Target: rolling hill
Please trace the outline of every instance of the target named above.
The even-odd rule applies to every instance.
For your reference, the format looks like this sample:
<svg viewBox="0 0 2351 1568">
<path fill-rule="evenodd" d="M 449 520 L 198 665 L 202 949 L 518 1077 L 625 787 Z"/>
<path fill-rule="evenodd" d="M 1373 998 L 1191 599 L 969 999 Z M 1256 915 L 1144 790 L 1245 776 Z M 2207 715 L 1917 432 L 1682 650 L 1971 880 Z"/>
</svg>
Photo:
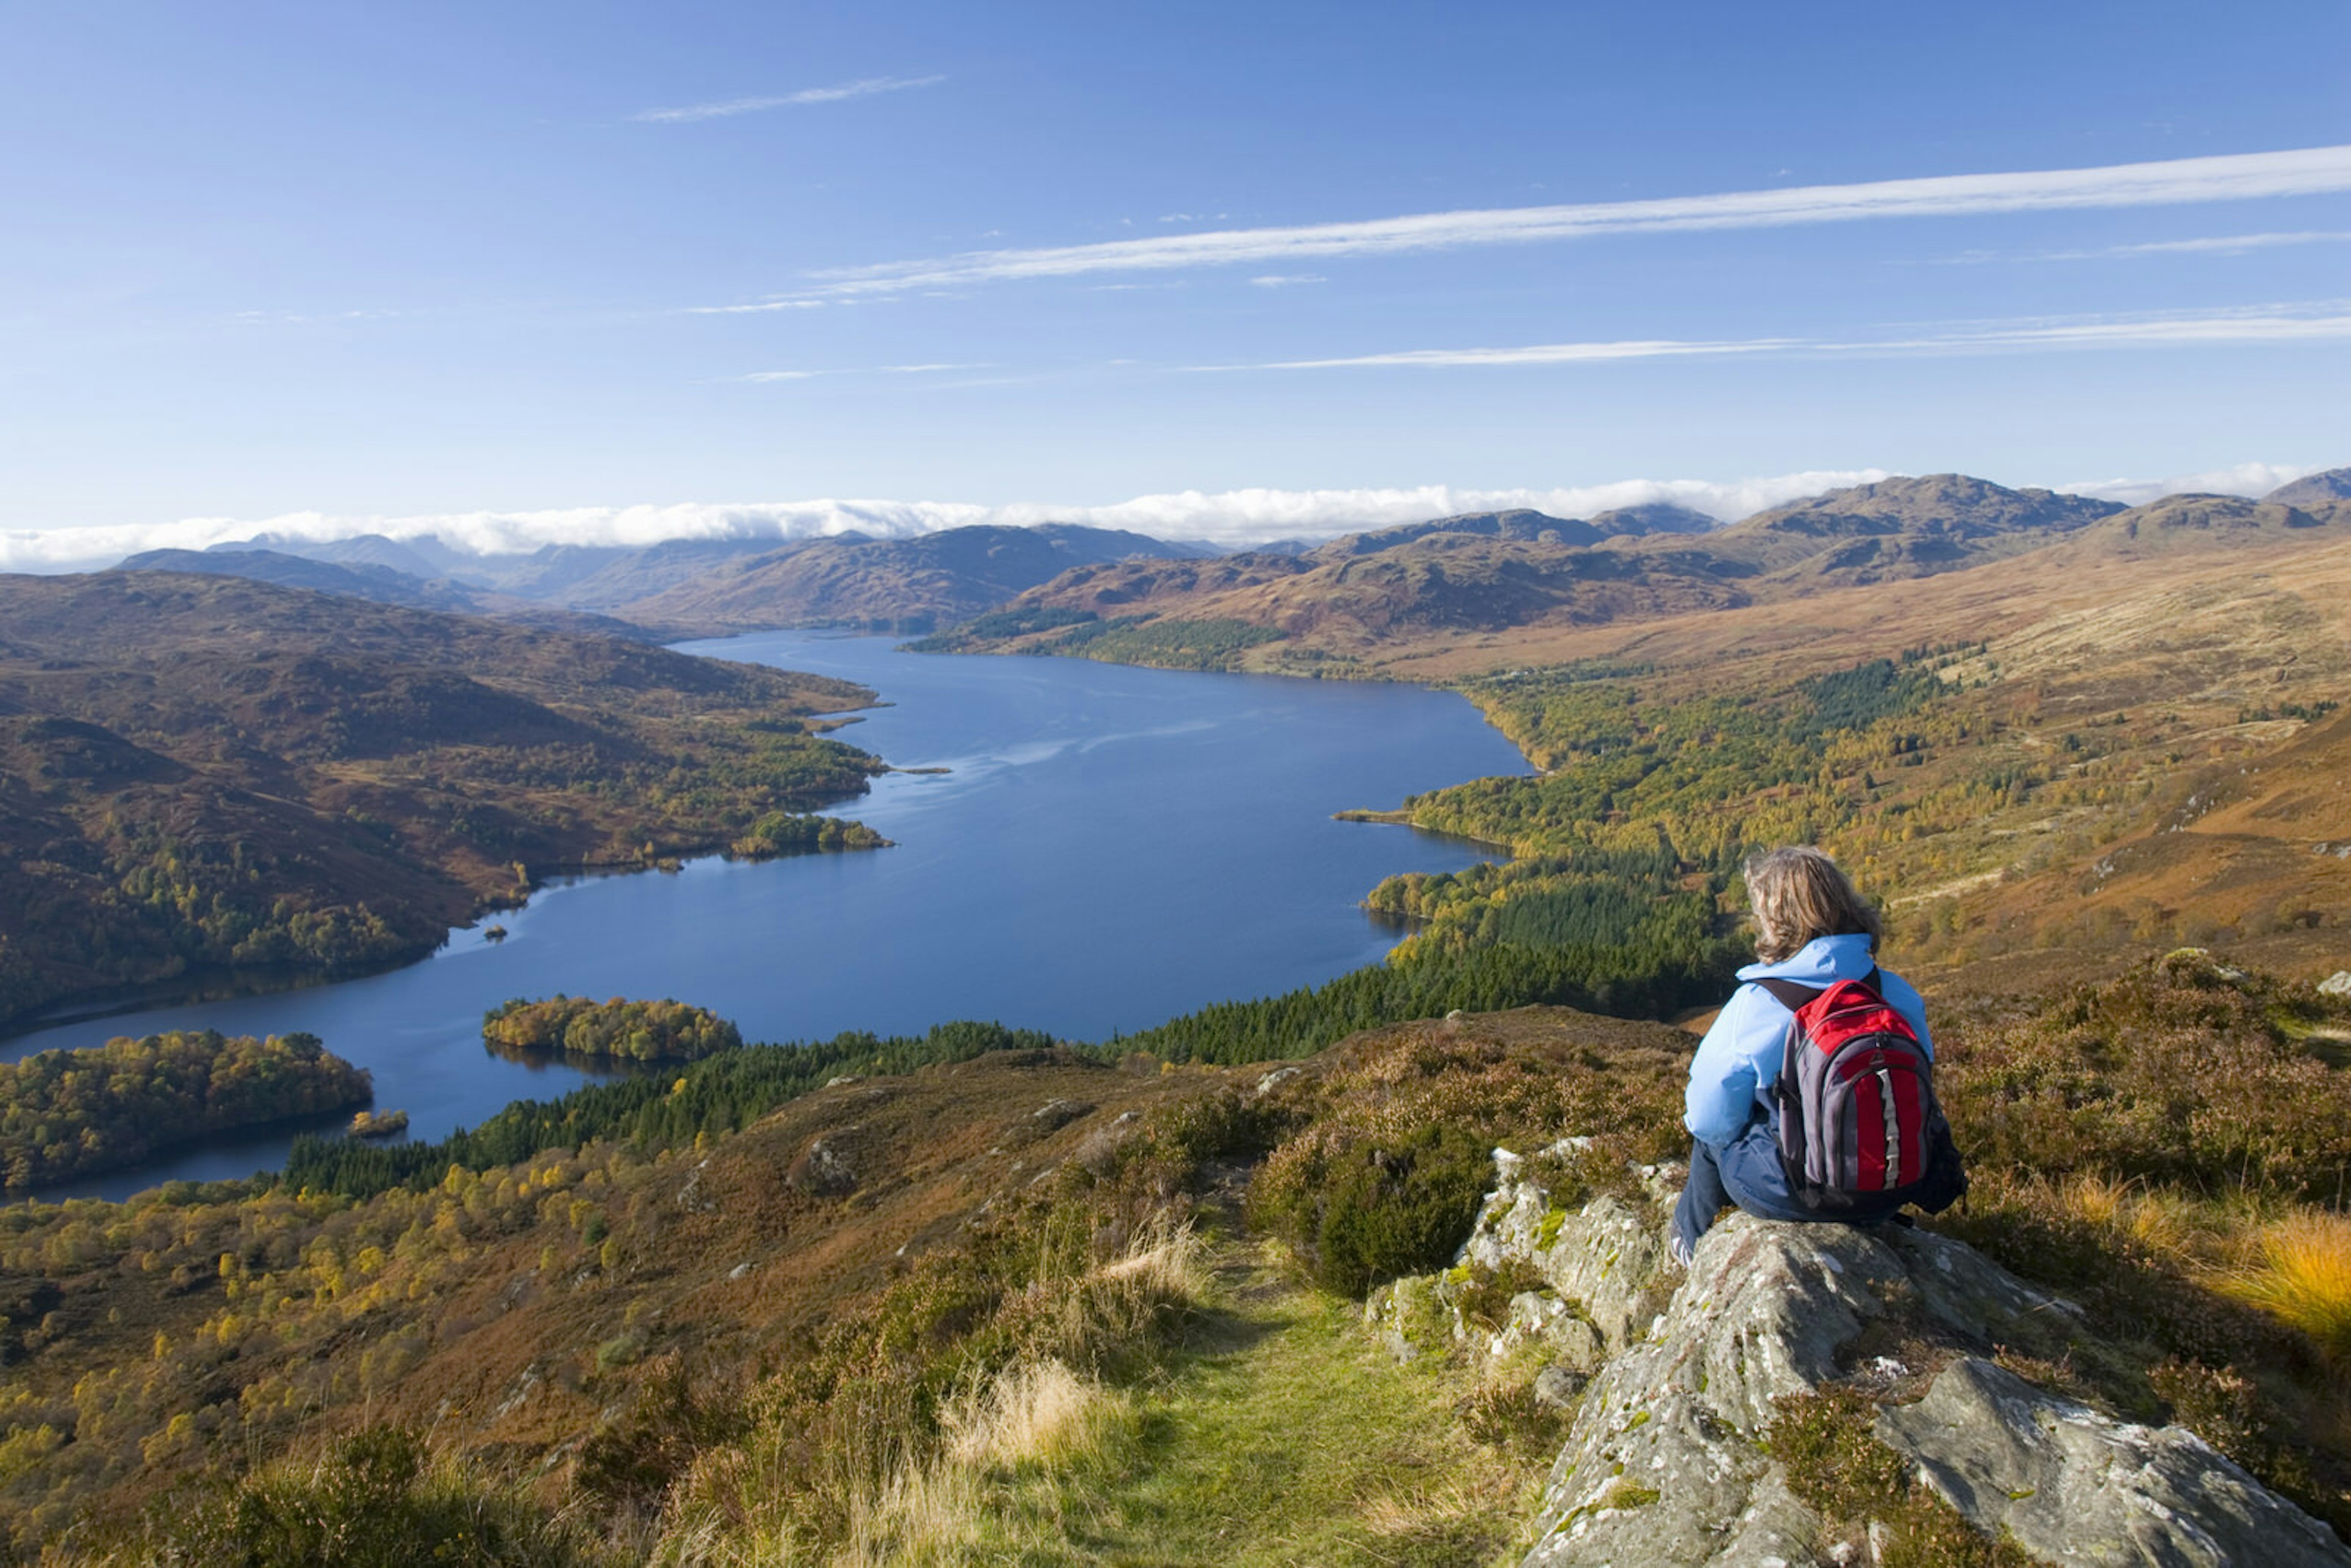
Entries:
<svg viewBox="0 0 2351 1568">
<path fill-rule="evenodd" d="M 515 897 L 538 872 L 726 847 L 767 816 L 861 795 L 878 759 L 809 731 L 809 716 L 865 705 L 872 694 L 845 683 L 679 655 L 622 640 L 533 629 L 220 576 L 118 571 L 78 577 L 0 576 L 0 1021 L 63 998 L 211 971 L 290 977 L 419 956 L 487 902 Z"/>
<path fill-rule="evenodd" d="M 657 591 L 611 603 L 612 611 L 644 623 L 716 632 L 795 625 L 842 625 L 918 632 L 979 614 L 1069 570 L 1089 563 L 1170 555 L 1172 547 L 1143 535 L 1066 525 L 1031 528 L 969 527 L 896 540 L 824 539 L 728 561 Z"/>
<path fill-rule="evenodd" d="M 2039 490 L 2013 490 L 1959 475 L 1879 481 L 1780 507 L 1705 532 L 1649 528 L 1601 534 L 1604 518 L 1579 525 L 1527 514 L 1484 515 L 1348 537 L 1291 558 L 1246 554 L 1202 563 L 1120 562 L 1076 570 L 1022 594 L 993 618 L 928 644 L 977 651 L 1054 652 L 1117 658 L 1139 640 L 1129 628 L 1194 623 L 1254 629 L 1264 635 L 1227 638 L 1231 668 L 1403 674 L 1425 661 L 1506 660 L 1511 648 L 1579 627 L 1677 623 L 1693 615 L 1804 601 L 1827 592 L 1967 572 L 2079 541 L 2110 556 L 2231 547 L 2332 527 L 2329 518 L 2278 502 L 2176 496 L 2140 507 Z"/>
</svg>

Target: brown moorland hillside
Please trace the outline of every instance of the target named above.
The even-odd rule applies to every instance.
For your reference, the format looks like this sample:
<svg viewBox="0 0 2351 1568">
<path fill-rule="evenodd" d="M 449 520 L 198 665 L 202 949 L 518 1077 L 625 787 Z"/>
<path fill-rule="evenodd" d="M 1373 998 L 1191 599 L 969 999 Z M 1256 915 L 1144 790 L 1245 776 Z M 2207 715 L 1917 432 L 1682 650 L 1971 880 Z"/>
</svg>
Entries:
<svg viewBox="0 0 2351 1568">
<path fill-rule="evenodd" d="M 1524 513 L 1484 515 L 1348 537 L 1295 557 L 1244 556 L 1196 566 L 1138 560 L 1077 570 L 1023 593 L 1007 607 L 1008 636 L 983 622 L 954 644 L 981 651 L 1050 652 L 1065 644 L 1092 657 L 1120 657 L 1119 644 L 1070 630 L 1070 616 L 1240 622 L 1280 634 L 1233 655 L 1238 667 L 1280 669 L 1305 659 L 1375 671 L 1396 655 L 1531 628 L 1625 623 L 1799 598 L 1829 589 L 1939 575 L 2046 547 L 2124 510 L 2118 504 L 2038 490 L 2011 490 L 1961 475 L 1896 479 L 1842 490 L 1703 532 L 1665 526 L 1633 513 L 1580 523 Z M 1018 617 L 1052 612 L 1029 629 Z"/>
<path fill-rule="evenodd" d="M 1819 778 L 1761 787 L 1727 777 L 1655 818 L 1621 792 L 1618 835 L 1662 831 L 1687 858 L 1735 823 L 1750 841 L 1779 834 L 1818 838 L 1885 893 L 1912 942 L 1945 968 L 1935 982 L 1954 995 L 2022 991 L 2092 971 L 2147 943 L 2229 939 L 2273 967 L 2319 978 L 2351 961 L 2341 934 L 2351 909 L 2351 810 L 2327 781 L 2351 768 L 2351 733 L 2337 711 L 2351 674 L 2351 541 L 2269 505 L 2192 499 L 2119 515 L 2048 549 L 1928 580 L 1831 590 L 1800 600 L 1629 625 L 1531 629 L 1390 661 L 1383 673 L 1457 684 L 1557 778 L 1436 792 L 1398 814 L 1426 825 L 1516 842 L 1524 855 L 1552 852 L 1535 803 L 1614 765 L 1579 747 L 1575 716 L 1607 692 L 1628 693 L 1662 737 L 1710 704 L 1784 705 L 1802 682 L 1922 647 L 1943 647 L 1932 700 L 1821 752 Z M 1586 693 L 1547 721 L 1530 692 Z M 1688 767 L 1736 753 L 1698 740 Z"/>
<path fill-rule="evenodd" d="M 2269 492 L 2262 499 L 2271 503 L 2293 507 L 2334 521 L 2335 510 L 2351 505 L 2351 466 L 2313 473 Z"/>
<path fill-rule="evenodd" d="M 0 1019 L 21 1016 L 59 998 L 205 972 L 289 977 L 417 956 L 486 904 L 516 896 L 542 871 L 644 861 L 729 845 L 768 817 L 862 794 L 878 759 L 810 731 L 810 716 L 865 705 L 872 694 L 838 681 L 681 655 L 633 643 L 513 626 L 221 577 L 112 572 L 75 578 L 0 577 Z"/>
<path fill-rule="evenodd" d="M 1443 1266 L 1479 1214 L 1498 1143 L 1543 1155 L 1562 1221 L 1592 1199 L 1631 1238 L 1662 1218 L 1641 1164 L 1677 1153 L 1685 1040 L 1665 1027 L 1532 1007 L 1369 1030 L 1288 1070 L 1173 1066 L 1042 1047 L 825 1084 L 737 1132 L 587 1144 L 357 1198 L 240 1186 L 11 1209 L 0 1226 L 0 1310 L 5 1310 L 0 1492 L 15 1549 L 52 1562 L 91 1560 L 126 1529 L 146 1541 L 121 1562 L 214 1542 L 286 1507 L 345 1512 L 355 1529 L 413 1531 L 400 1472 L 366 1469 L 370 1430 L 421 1433 L 472 1497 L 577 1525 L 572 1552 L 531 1562 L 702 1561 L 871 1548 L 882 1560 L 922 1559 L 925 1534 L 1045 1561 L 1280 1562 L 1304 1539 L 1314 1560 L 1493 1561 L 1523 1534 L 1531 1485 L 1552 1465 L 1564 1416 L 1532 1393 L 1544 1356 L 1483 1357 L 1436 1325 L 1414 1366 L 1398 1367 L 1357 1305 L 1365 1285 Z M 2079 1302 L 2029 1346 L 1971 1346 L 2038 1385 L 2144 1420 L 2178 1419 L 2339 1527 L 2351 1523 L 2351 1440 L 2328 1416 L 2337 1344 L 2320 1304 L 2262 1293 L 2267 1244 L 2315 1224 L 2350 1139 L 2351 1075 L 2332 1051 L 2351 1004 L 2184 954 L 2028 1006 L 1939 1015 L 1938 1079 L 1977 1168 L 1976 1201 L 1937 1224 Z M 1445 1275 L 1472 1324 L 1499 1330 L 1542 1280 L 1465 1262 Z M 977 1400 L 1042 1378 L 1053 1390 L 998 1447 L 977 1447 Z M 973 1484 L 913 1500 L 957 1462 Z M 1917 1364 L 1949 1345 L 1878 1344 Z"/>
</svg>

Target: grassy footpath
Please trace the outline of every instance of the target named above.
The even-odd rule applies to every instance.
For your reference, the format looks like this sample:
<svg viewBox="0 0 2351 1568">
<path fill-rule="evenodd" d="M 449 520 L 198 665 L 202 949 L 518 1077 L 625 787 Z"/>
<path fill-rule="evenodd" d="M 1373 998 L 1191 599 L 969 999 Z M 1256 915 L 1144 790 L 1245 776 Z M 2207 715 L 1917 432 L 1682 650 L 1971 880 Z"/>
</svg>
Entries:
<svg viewBox="0 0 2351 1568">
<path fill-rule="evenodd" d="M 1129 1465 L 1099 1494 L 1094 1528 L 1074 1536 L 1079 1549 L 1106 1564 L 1215 1563 L 1229 1564 L 1458 1564 L 1517 1561 L 1537 1501 L 1542 1467 L 1508 1459 L 1470 1441 L 1452 1408 L 1470 1385 L 1459 1369 L 1400 1366 L 1372 1339 L 1352 1304 L 1290 1283 L 1250 1242 L 1232 1242 L 1218 1249 L 1225 1301 L 1174 1365 L 1168 1385 L 1146 1398 Z"/>
<path fill-rule="evenodd" d="M 1207 1251 L 1216 1283 L 1194 1327 L 1157 1379 L 1077 1418 L 1092 1431 L 1049 1458 L 1033 1448 L 989 1467 L 965 1498 L 979 1513 L 951 1531 L 967 1561 L 1143 1568 L 1190 1563 L 1270 1568 L 1279 1565 L 1443 1565 L 1514 1563 L 1523 1553 L 1545 1467 L 1541 1460 L 1510 1458 L 1471 1441 L 1454 1408 L 1472 1385 L 1462 1368 L 1400 1365 L 1372 1338 L 1353 1304 L 1296 1282 L 1270 1245 L 1221 1228 Z M 900 1537 L 898 1552 L 880 1551 L 864 1561 L 925 1560 Z"/>
</svg>

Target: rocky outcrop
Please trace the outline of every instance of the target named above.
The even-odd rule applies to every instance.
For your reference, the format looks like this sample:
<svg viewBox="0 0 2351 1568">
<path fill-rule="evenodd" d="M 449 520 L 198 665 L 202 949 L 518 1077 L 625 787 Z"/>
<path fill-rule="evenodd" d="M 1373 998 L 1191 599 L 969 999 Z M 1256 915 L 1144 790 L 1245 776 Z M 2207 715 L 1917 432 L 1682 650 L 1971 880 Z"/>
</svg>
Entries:
<svg viewBox="0 0 2351 1568">
<path fill-rule="evenodd" d="M 1868 1539 L 1833 1540 L 1762 1444 L 1782 1398 L 1837 1385 L 1876 1401 L 1876 1436 L 1973 1525 L 2052 1563 L 2351 1565 L 2351 1554 L 2329 1531 L 2179 1427 L 2137 1427 L 2034 1388 L 1991 1361 L 1996 1346 L 2055 1360 L 2086 1333 L 2077 1309 L 2022 1281 L 1960 1242 L 1904 1227 L 1782 1226 L 1735 1214 L 1708 1233 L 1686 1275 L 1664 1260 L 1664 1220 L 1679 1171 L 1655 1167 L 1593 1197 L 1573 1140 L 1529 1159 L 1498 1151 L 1499 1181 L 1455 1270 L 1385 1287 L 1370 1300 L 1366 1316 L 1401 1355 L 1459 1347 L 1477 1356 L 1530 1354 L 1549 1362 L 1535 1394 L 1551 1404 L 1582 1397 L 1541 1497 L 1539 1538 L 1524 1568 L 1655 1568 L 1873 1562 Z"/>
<path fill-rule="evenodd" d="M 2091 1408 L 2037 1390 L 1996 1364 L 1964 1357 L 1945 1370 L 1917 1404 L 1886 1407 L 1876 1421 L 1879 1438 L 1915 1461 L 1928 1484 L 1972 1521 L 2004 1531 L 2026 1550 L 2046 1560 L 2110 1568 L 2144 1563 L 2314 1568 L 2346 1562 L 2343 1546 L 2327 1528 L 2273 1494 L 2198 1437 L 2176 1426 L 2158 1429 L 2118 1422 Z"/>
</svg>

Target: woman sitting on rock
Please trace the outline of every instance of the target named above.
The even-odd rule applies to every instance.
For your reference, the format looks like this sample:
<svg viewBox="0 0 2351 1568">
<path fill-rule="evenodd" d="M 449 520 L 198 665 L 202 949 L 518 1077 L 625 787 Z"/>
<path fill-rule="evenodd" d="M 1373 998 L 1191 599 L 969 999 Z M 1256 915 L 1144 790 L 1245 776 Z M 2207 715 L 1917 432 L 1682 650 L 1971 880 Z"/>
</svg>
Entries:
<svg viewBox="0 0 2351 1568">
<path fill-rule="evenodd" d="M 1739 969 L 1740 985 L 1705 1035 L 1696 1052 L 1686 1098 L 1685 1124 L 1694 1140 L 1687 1182 L 1675 1218 L 1670 1246 L 1674 1258 L 1687 1267 L 1698 1242 L 1727 1202 L 1766 1220 L 1868 1222 L 1887 1218 L 1901 1203 L 1863 1195 L 1832 1212 L 1809 1206 L 1792 1192 L 1779 1142 L 1777 1086 L 1796 1003 L 1843 980 L 1866 981 L 1904 1020 L 1932 1056 L 1920 996 L 1906 980 L 1876 967 L 1875 952 L 1883 932 L 1879 918 L 1825 853 L 1812 847 L 1788 847 L 1750 860 L 1744 874 L 1756 925 L 1759 963 Z"/>
</svg>

